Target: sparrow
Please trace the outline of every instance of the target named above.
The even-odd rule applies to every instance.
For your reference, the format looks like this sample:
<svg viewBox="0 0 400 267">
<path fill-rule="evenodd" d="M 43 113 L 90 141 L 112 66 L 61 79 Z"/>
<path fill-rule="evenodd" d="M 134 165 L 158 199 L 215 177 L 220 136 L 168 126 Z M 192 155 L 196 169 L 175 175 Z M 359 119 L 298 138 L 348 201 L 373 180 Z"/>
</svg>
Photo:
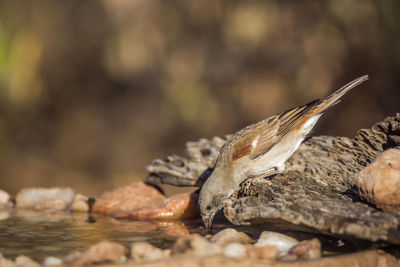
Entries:
<svg viewBox="0 0 400 267">
<path fill-rule="evenodd" d="M 320 117 L 327 109 L 340 102 L 340 98 L 351 89 L 367 80 L 369 76 L 365 75 L 350 82 L 333 93 L 323 100 L 315 100 L 305 105 L 290 109 L 278 115 L 272 116 L 257 123 L 248 126 L 238 131 L 227 140 L 221 149 L 214 168 L 212 172 L 201 188 L 199 196 L 199 206 L 201 217 L 206 228 L 211 227 L 215 214 L 223 207 L 224 203 L 233 193 L 239 189 L 241 183 L 248 179 L 263 175 L 264 178 L 285 171 L 285 163 L 297 149 L 312 129 Z"/>
</svg>

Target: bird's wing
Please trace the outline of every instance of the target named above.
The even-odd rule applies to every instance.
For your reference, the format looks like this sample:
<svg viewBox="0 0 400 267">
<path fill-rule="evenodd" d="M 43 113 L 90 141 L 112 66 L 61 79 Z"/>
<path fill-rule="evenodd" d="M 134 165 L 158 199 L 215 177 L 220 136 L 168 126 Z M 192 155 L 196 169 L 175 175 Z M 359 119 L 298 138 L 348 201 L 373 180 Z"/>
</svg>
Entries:
<svg viewBox="0 0 400 267">
<path fill-rule="evenodd" d="M 233 149 L 234 153 L 232 159 L 236 160 L 246 156 L 254 159 L 266 153 L 278 142 L 293 129 L 294 129 L 300 120 L 309 110 L 320 102 L 318 99 L 306 105 L 291 109 L 280 114 L 269 118 L 257 124 L 249 126 L 239 133 L 241 136 L 233 145 Z"/>
</svg>

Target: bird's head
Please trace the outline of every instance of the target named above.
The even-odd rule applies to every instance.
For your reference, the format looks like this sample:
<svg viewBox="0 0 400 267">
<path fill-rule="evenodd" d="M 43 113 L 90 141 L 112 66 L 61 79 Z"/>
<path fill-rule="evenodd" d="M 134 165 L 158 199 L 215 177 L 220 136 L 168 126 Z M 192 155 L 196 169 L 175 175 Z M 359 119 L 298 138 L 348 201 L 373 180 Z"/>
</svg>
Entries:
<svg viewBox="0 0 400 267">
<path fill-rule="evenodd" d="M 201 189 L 199 196 L 199 204 L 200 214 L 202 218 L 204 224 L 206 228 L 210 228 L 212 224 L 214 218 L 217 212 L 223 207 L 224 203 L 229 197 L 232 193 L 232 188 L 228 186 L 219 184 L 218 181 L 219 180 L 215 181 L 212 176 L 204 183 Z"/>
</svg>

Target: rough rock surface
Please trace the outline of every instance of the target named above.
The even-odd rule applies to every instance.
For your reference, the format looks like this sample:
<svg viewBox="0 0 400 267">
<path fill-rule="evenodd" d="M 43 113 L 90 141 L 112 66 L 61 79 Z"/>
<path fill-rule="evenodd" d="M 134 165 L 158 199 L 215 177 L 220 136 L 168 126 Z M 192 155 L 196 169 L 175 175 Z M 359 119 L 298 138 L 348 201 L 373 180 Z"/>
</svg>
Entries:
<svg viewBox="0 0 400 267">
<path fill-rule="evenodd" d="M 32 209 L 36 210 L 57 211 L 65 210 L 69 207 L 72 202 L 74 198 L 74 191 L 70 188 L 60 188 L 57 187 L 53 188 L 25 188 L 18 192 L 16 196 L 16 207 L 19 209 Z"/>
<path fill-rule="evenodd" d="M 92 211 L 96 213 L 102 213 L 110 215 L 115 215 L 127 213 L 132 212 L 139 209 L 147 207 L 154 207 L 161 203 L 165 198 L 160 192 L 153 187 L 146 184 L 142 182 L 135 182 L 131 184 L 123 187 L 118 188 L 111 192 L 107 192 L 103 194 L 100 198 L 96 200 Z"/>
<path fill-rule="evenodd" d="M 360 197 L 380 208 L 386 211 L 400 211 L 400 149 L 389 149 L 378 156 L 375 161 L 365 168 L 355 174 L 355 183 L 360 192 Z"/>
<path fill-rule="evenodd" d="M 242 189 L 224 206 L 224 216 L 234 224 L 239 225 L 248 224 L 324 233 L 353 238 L 369 239 L 373 241 L 382 240 L 400 245 L 400 215 L 393 213 L 384 212 L 360 201 L 358 193 L 354 186 L 354 174 L 362 169 L 370 163 L 383 151 L 400 145 L 400 113 L 376 124 L 370 129 L 359 130 L 355 138 L 321 136 L 311 138 L 303 143 L 286 164 L 286 169 L 284 173 L 262 180 L 249 180 L 242 184 Z M 215 138 L 211 141 L 202 138 L 199 142 L 188 143 L 186 157 L 173 156 L 164 161 L 157 160 L 147 169 L 151 172 L 147 180 L 182 186 L 201 185 L 218 154 L 217 152 L 223 143 L 220 139 L 216 143 Z"/>
</svg>

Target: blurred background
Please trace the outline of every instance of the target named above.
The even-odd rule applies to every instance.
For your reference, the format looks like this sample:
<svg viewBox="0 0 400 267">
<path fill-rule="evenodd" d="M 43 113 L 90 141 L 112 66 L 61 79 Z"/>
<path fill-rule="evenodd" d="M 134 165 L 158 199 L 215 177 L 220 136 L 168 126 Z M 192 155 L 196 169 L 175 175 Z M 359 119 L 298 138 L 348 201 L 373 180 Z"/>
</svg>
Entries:
<svg viewBox="0 0 400 267">
<path fill-rule="evenodd" d="M 260 0 L 236 1 L 214 0 L 190 1 L 180 0 L 158 1 L 151 0 L 69 1 L 38 0 L 30 1 L 0 0 L 0 188 L 12 193 L 29 186 L 72 186 L 76 191 L 90 195 L 98 195 L 102 192 L 146 177 L 145 166 L 155 158 L 162 158 L 171 153 L 182 153 L 185 142 L 204 137 L 223 136 L 269 116 L 327 95 L 359 75 L 370 74 L 370 80 L 349 93 L 340 104 L 328 111 L 321 119 L 314 131 L 314 135 L 354 136 L 358 128 L 368 128 L 375 122 L 400 111 L 400 2 L 395 0 L 343 1 L 270 1 Z"/>
</svg>

